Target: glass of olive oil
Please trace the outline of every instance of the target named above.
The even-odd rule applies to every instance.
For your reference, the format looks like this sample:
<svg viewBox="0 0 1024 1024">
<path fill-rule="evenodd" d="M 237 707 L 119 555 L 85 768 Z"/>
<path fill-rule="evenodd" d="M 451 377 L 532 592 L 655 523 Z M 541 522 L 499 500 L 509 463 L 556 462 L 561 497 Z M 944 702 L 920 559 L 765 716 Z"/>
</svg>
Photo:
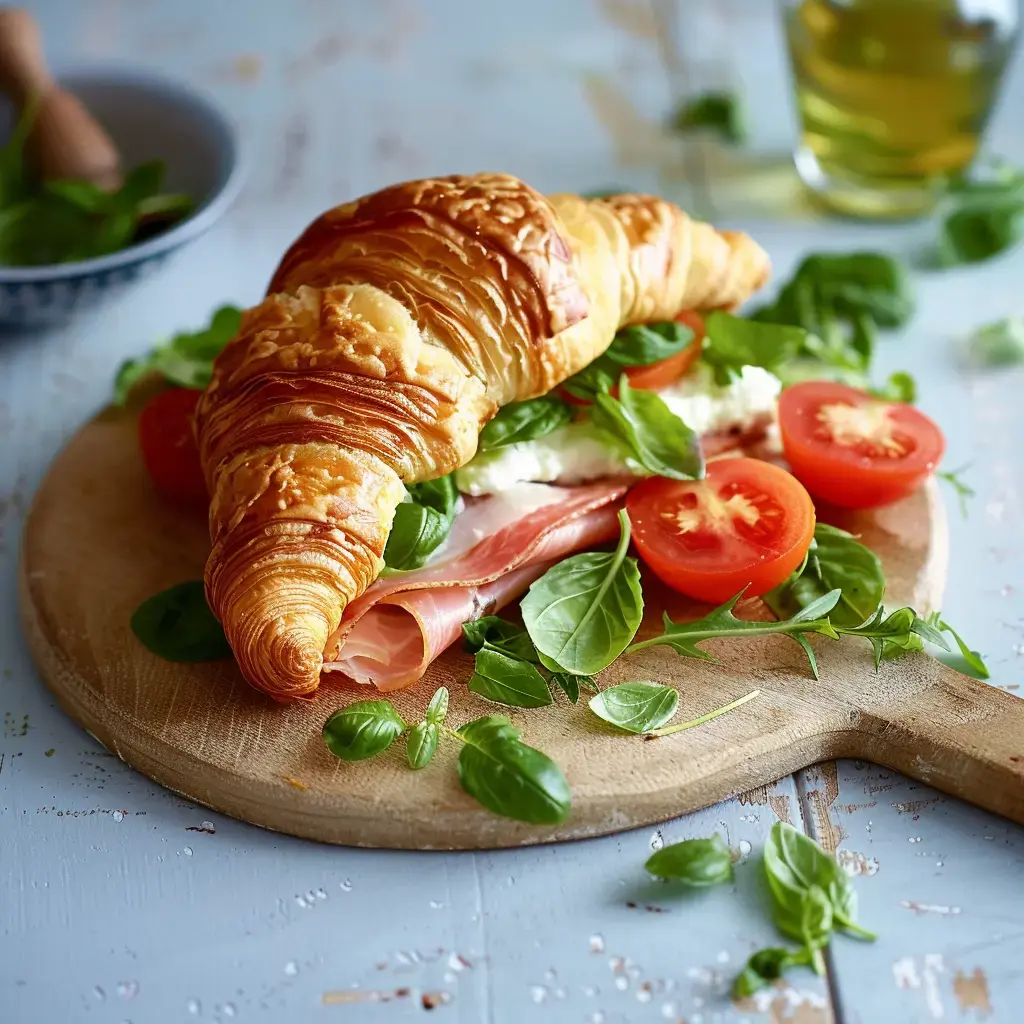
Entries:
<svg viewBox="0 0 1024 1024">
<path fill-rule="evenodd" d="M 802 135 L 795 159 L 802 181 L 830 207 L 854 216 L 884 218 L 913 217 L 927 212 L 941 195 L 946 181 L 967 169 L 977 151 L 1019 28 L 1018 0 L 787 0 L 784 11 Z"/>
</svg>

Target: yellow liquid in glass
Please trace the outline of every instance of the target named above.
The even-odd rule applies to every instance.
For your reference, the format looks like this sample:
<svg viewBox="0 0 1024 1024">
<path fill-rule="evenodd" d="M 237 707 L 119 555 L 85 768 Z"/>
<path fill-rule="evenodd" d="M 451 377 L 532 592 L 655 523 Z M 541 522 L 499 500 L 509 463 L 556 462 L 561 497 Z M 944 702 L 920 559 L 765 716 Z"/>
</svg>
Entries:
<svg viewBox="0 0 1024 1024">
<path fill-rule="evenodd" d="M 852 213 L 880 216 L 918 214 L 932 205 L 945 178 L 966 168 L 976 154 L 1016 32 L 1016 3 L 1007 0 L 805 0 L 788 10 L 786 26 L 802 129 L 803 158 L 819 181 L 808 181 L 829 204 Z"/>
</svg>

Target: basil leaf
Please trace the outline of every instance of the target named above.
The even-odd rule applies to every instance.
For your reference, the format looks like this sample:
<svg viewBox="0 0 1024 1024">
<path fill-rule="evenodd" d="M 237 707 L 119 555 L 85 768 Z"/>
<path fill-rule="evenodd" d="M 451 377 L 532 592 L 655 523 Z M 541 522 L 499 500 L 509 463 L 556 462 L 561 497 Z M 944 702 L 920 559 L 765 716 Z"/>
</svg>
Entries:
<svg viewBox="0 0 1024 1024">
<path fill-rule="evenodd" d="M 608 394 L 615 385 L 619 368 L 609 361 L 599 358 L 561 384 L 564 391 L 576 398 L 586 402 L 592 402 L 598 394 Z"/>
<path fill-rule="evenodd" d="M 869 388 L 870 393 L 876 397 L 886 401 L 913 404 L 916 399 L 916 381 L 909 373 L 901 371 L 890 374 L 884 386 L 880 388 Z"/>
<path fill-rule="evenodd" d="M 471 692 L 494 702 L 514 707 L 533 708 L 550 705 L 553 701 L 546 681 L 534 665 L 510 656 L 486 643 L 476 654 L 474 671 L 467 686 Z"/>
<path fill-rule="evenodd" d="M 742 972 L 737 976 L 732 989 L 732 995 L 735 1000 L 746 998 L 769 985 L 781 977 L 785 969 L 794 966 L 809 965 L 811 953 L 807 950 L 790 950 L 783 948 L 773 947 L 757 951 L 749 958 Z"/>
<path fill-rule="evenodd" d="M 486 644 L 516 658 L 526 661 L 535 662 L 539 656 L 525 628 L 495 615 L 490 615 L 462 624 L 465 649 L 474 654 Z"/>
<path fill-rule="evenodd" d="M 86 213 L 99 213 L 108 211 L 111 206 L 110 202 L 111 194 L 88 181 L 68 179 L 43 182 L 43 187 L 46 192 L 59 198 Z"/>
<path fill-rule="evenodd" d="M 539 439 L 568 424 L 573 418 L 572 408 L 563 400 L 552 394 L 525 401 L 510 403 L 499 410 L 495 417 L 488 422 L 480 433 L 479 448 L 481 452 L 493 450 L 507 445 Z"/>
<path fill-rule="evenodd" d="M 672 687 L 645 681 L 624 683 L 602 690 L 589 701 L 589 706 L 595 715 L 615 726 L 631 733 L 644 733 L 662 726 L 672 718 L 678 706 L 678 692 Z"/>
<path fill-rule="evenodd" d="M 700 479 L 704 472 L 704 462 L 698 436 L 665 403 L 657 393 L 630 387 L 624 374 L 619 380 L 619 399 L 605 393 L 596 394 L 590 411 L 593 423 L 623 447 L 629 456 L 651 473 L 673 479 Z"/>
<path fill-rule="evenodd" d="M 459 495 L 452 473 L 438 478 L 408 485 L 407 490 L 413 502 L 419 505 L 433 509 L 450 519 L 455 515 Z"/>
<path fill-rule="evenodd" d="M 566 695 L 573 704 L 578 703 L 580 692 L 580 681 L 587 677 L 580 677 L 565 672 L 557 671 L 551 673 L 549 682 L 558 686 Z"/>
<path fill-rule="evenodd" d="M 745 365 L 757 366 L 773 371 L 795 357 L 806 340 L 806 331 L 800 327 L 749 320 L 720 311 L 714 311 L 705 318 L 706 337 L 702 354 L 704 361 L 715 368 L 719 377 L 741 369 Z"/>
<path fill-rule="evenodd" d="M 468 722 L 459 729 L 457 734 L 465 743 L 458 760 L 459 779 L 465 791 L 494 813 L 533 824 L 558 824 L 565 820 L 571 808 L 571 794 L 564 776 L 556 764 L 543 753 L 521 742 L 519 733 L 505 716 L 489 716 Z"/>
<path fill-rule="evenodd" d="M 718 833 L 709 838 L 691 839 L 666 846 L 652 854 L 645 863 L 646 870 L 654 876 L 681 881 L 692 887 L 705 887 L 733 880 L 733 864 L 730 850 Z"/>
<path fill-rule="evenodd" d="M 160 160 L 153 160 L 136 166 L 127 173 L 120 188 L 111 195 L 113 208 L 133 213 L 138 204 L 157 195 L 161 189 L 166 170 L 164 162 Z"/>
<path fill-rule="evenodd" d="M 833 906 L 824 890 L 815 884 L 804 891 L 801 898 L 799 919 L 792 920 L 786 915 L 779 916 L 775 922 L 780 931 L 801 942 L 805 947 L 813 952 L 822 948 L 828 944 L 833 924 Z M 820 961 L 812 958 L 816 971 Z"/>
<path fill-rule="evenodd" d="M 809 837 L 785 822 L 777 822 L 772 829 L 764 850 L 764 867 L 773 902 L 773 912 L 776 924 L 783 933 L 805 942 L 805 931 L 828 916 L 831 929 L 831 917 L 844 930 L 857 937 L 871 939 L 876 937 L 855 924 L 857 909 L 856 894 L 849 878 L 833 857 L 829 856 Z M 830 907 L 830 916 L 821 909 L 819 893 L 824 895 Z M 809 894 L 815 887 L 819 892 Z"/>
<path fill-rule="evenodd" d="M 1016 245 L 1021 238 L 1024 201 L 1017 195 L 1003 197 L 988 197 L 983 201 L 972 201 L 948 214 L 941 225 L 937 251 L 938 263 L 945 267 L 985 261 Z"/>
<path fill-rule="evenodd" d="M 823 297 L 839 317 L 848 318 L 858 313 L 865 313 L 879 326 L 893 328 L 904 325 L 914 313 L 915 305 L 910 276 L 905 265 L 890 255 L 874 252 L 857 252 L 848 254 L 813 254 L 805 258 L 794 277 L 809 283 L 819 304 Z"/>
<path fill-rule="evenodd" d="M 169 662 L 197 662 L 232 657 L 232 652 L 220 624 L 207 604 L 203 580 L 194 580 L 175 585 L 142 602 L 133 614 L 130 621 L 132 631 L 146 648 Z"/>
<path fill-rule="evenodd" d="M 117 405 L 124 404 L 133 385 L 141 378 L 150 373 L 158 374 L 171 383 L 184 387 L 205 388 L 212 376 L 213 361 L 240 329 L 242 310 L 232 306 L 224 306 L 216 310 L 208 327 L 195 332 L 183 332 L 172 337 L 170 341 L 141 358 L 129 360 L 122 364 L 115 379 L 113 402 Z"/>
<path fill-rule="evenodd" d="M 678 132 L 685 133 L 702 130 L 712 131 L 729 145 L 743 145 L 747 136 L 746 119 L 741 102 L 737 94 L 729 92 L 706 92 L 678 107 L 670 121 L 670 126 Z"/>
<path fill-rule="evenodd" d="M 422 721 L 411 728 L 406 741 L 406 750 L 407 762 L 410 768 L 415 770 L 422 769 L 432 760 L 437 748 L 440 730 L 438 725 L 427 721 Z"/>
<path fill-rule="evenodd" d="M 839 599 L 828 614 L 833 625 L 860 626 L 872 616 L 881 603 L 885 588 L 885 578 L 881 563 L 877 556 L 849 533 L 819 522 L 815 528 L 814 539 L 803 567 L 781 585 L 763 595 L 763 599 L 778 617 L 786 618 L 827 594 L 837 590 L 841 592 Z"/>
<path fill-rule="evenodd" d="M 986 325 L 975 330 L 968 339 L 966 346 L 969 361 L 977 366 L 985 368 L 1000 368 L 1024 365 L 1024 317 L 1012 316 Z"/>
<path fill-rule="evenodd" d="M 580 675 L 594 675 L 612 663 L 630 643 L 641 622 L 643 607 L 639 570 L 635 559 L 626 556 L 630 538 L 629 518 L 623 509 L 619 514 L 621 533 L 617 550 L 612 553 L 585 553 L 572 556 L 558 563 L 532 584 L 521 605 L 524 622 L 537 651 L 556 662 L 561 670 Z"/>
<path fill-rule="evenodd" d="M 733 616 L 733 609 L 743 595 L 742 591 L 700 619 L 692 622 L 676 623 L 665 613 L 664 618 L 664 631 L 662 635 L 632 644 L 626 653 L 630 653 L 660 645 L 670 645 L 679 655 L 715 662 L 717 658 L 697 645 L 707 640 L 735 636 L 790 635 L 801 645 L 808 657 L 814 678 L 818 678 L 817 665 L 806 635 L 818 633 L 836 639 L 838 634 L 829 621 L 828 614 L 840 599 L 841 591 L 834 590 L 802 608 L 789 618 L 775 622 L 762 622 L 742 620 Z"/>
<path fill-rule="evenodd" d="M 398 570 L 409 570 L 422 567 L 434 552 L 446 541 L 451 529 L 451 521 L 442 513 L 433 508 L 411 502 L 403 502 L 396 510 L 391 530 L 384 551 L 384 562 L 388 568 Z"/>
<path fill-rule="evenodd" d="M 647 366 L 678 354 L 693 341 L 693 331 L 688 327 L 673 320 L 643 325 L 631 325 L 619 330 L 603 356 L 608 362 L 618 367 Z"/>
<path fill-rule="evenodd" d="M 449 690 L 443 686 L 436 690 L 427 707 L 425 714 L 425 719 L 428 724 L 441 726 L 444 722 L 447 715 L 449 700 Z"/>
<path fill-rule="evenodd" d="M 333 713 L 326 721 L 323 727 L 323 738 L 330 751 L 339 758 L 346 761 L 356 761 L 373 757 L 387 750 L 406 728 L 406 724 L 392 704 L 385 700 L 355 702 Z"/>
</svg>

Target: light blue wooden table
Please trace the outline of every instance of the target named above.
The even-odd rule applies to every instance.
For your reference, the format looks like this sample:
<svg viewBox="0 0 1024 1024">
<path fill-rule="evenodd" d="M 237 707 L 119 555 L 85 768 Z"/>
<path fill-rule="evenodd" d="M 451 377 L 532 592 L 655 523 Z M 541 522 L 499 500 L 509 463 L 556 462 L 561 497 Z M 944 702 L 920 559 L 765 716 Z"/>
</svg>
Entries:
<svg viewBox="0 0 1024 1024">
<path fill-rule="evenodd" d="M 670 190 L 674 153 L 655 128 L 670 99 L 663 59 L 679 52 L 692 71 L 675 74 L 675 88 L 738 81 L 752 106 L 755 152 L 781 151 L 791 130 L 780 40 L 771 7 L 733 1 L 700 16 L 676 11 L 677 50 L 642 0 L 532 0 L 503 5 L 445 0 L 259 0 L 36 0 L 53 62 L 124 60 L 181 75 L 214 92 L 242 123 L 253 170 L 242 200 L 221 227 L 113 309 L 48 336 L 0 341 L 0 556 L 2 560 L 0 798 L 0 1022 L 23 1024 L 220 1021 L 367 1022 L 418 1019 L 432 1005 L 435 1018 L 469 1024 L 529 1022 L 911 1022 L 1024 1019 L 1024 836 L 1020 829 L 872 765 L 847 762 L 820 767 L 664 826 L 594 841 L 510 852 L 423 855 L 330 848 L 267 833 L 203 810 L 152 785 L 95 744 L 60 713 L 32 669 L 16 623 L 14 573 L 20 527 L 37 483 L 58 447 L 107 399 L 116 363 L 179 327 L 199 324 L 217 303 L 257 299 L 282 248 L 322 208 L 403 177 L 486 168 L 514 171 L 546 191 L 613 184 Z M 950 467 L 974 460 L 968 476 L 978 492 L 965 523 L 951 506 L 952 554 L 947 616 L 986 654 L 997 684 L 1016 691 L 1024 662 L 1024 472 L 1022 376 L 969 377 L 954 360 L 953 341 L 977 323 L 1024 309 L 1024 252 L 987 266 L 920 278 L 921 311 L 904 335 L 885 339 L 883 369 L 907 367 L 919 378 L 922 405 L 947 428 Z M 777 817 L 802 826 L 838 853 L 857 881 L 864 922 L 881 934 L 874 945 L 835 941 L 825 982 L 797 972 L 790 987 L 739 1010 L 725 996 L 731 977 L 752 949 L 774 941 L 753 858 Z M 766 216 L 749 181 L 727 188 L 720 179 L 703 190 L 718 220 L 748 227 L 771 252 L 781 277 L 808 248 L 886 247 L 910 256 L 929 228 L 881 228 Z M 668 899 L 645 880 L 642 862 L 656 845 L 717 830 L 742 854 L 736 884 L 690 899 Z M 995 149 L 1024 160 L 1024 80 L 1017 69 L 994 128 Z M 696 152 L 687 165 L 717 178 L 715 153 Z"/>
</svg>

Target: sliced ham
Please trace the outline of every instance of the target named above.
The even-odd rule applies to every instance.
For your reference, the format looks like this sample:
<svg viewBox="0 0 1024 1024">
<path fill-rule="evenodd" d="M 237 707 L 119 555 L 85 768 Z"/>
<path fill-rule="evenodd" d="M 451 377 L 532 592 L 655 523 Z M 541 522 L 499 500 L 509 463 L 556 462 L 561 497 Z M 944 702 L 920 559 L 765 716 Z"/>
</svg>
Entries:
<svg viewBox="0 0 1024 1024">
<path fill-rule="evenodd" d="M 617 511 L 630 481 L 617 480 L 572 487 L 543 484 L 520 484 L 499 495 L 472 500 L 456 518 L 446 546 L 432 563 L 418 570 L 382 577 L 347 609 L 340 626 L 326 648 L 324 671 L 340 671 L 358 683 L 372 684 L 382 691 L 401 689 L 418 681 L 435 658 L 461 635 L 462 623 L 496 611 L 520 596 L 549 567 L 570 554 L 612 539 L 618 535 Z"/>
</svg>

